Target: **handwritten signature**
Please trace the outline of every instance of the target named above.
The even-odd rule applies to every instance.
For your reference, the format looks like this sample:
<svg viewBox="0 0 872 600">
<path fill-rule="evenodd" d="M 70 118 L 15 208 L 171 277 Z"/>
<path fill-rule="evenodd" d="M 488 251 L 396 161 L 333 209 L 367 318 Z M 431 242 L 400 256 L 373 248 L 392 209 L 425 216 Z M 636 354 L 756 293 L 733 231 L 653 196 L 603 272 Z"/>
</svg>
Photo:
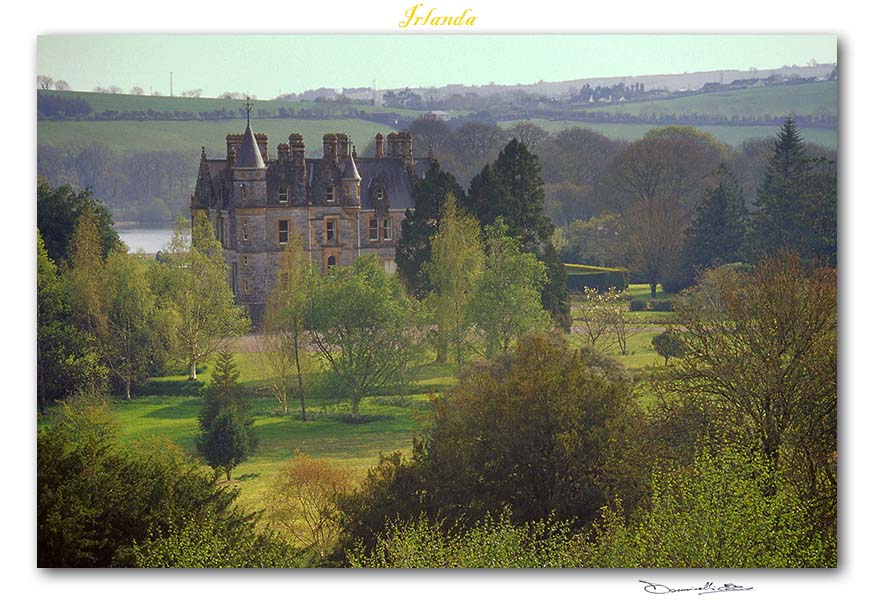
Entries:
<svg viewBox="0 0 872 600">
<path fill-rule="evenodd" d="M 749 591 L 753 590 L 754 588 L 731 583 L 727 583 L 717 586 L 712 582 L 708 581 L 702 586 L 698 587 L 680 588 L 672 588 L 665 585 L 648 582 L 640 579 L 639 582 L 645 584 L 644 591 L 653 594 L 666 594 L 680 592 L 696 591 L 699 595 L 722 592 Z"/>
</svg>

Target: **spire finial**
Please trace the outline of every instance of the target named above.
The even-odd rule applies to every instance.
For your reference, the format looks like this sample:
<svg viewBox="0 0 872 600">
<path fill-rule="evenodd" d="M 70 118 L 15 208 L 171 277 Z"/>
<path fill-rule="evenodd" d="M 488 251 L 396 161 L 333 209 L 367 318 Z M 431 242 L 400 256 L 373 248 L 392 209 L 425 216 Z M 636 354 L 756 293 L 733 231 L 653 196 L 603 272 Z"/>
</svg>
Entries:
<svg viewBox="0 0 872 600">
<path fill-rule="evenodd" d="M 250 113 L 252 108 L 252 104 L 249 96 L 246 96 L 246 102 L 244 105 L 244 107 L 246 111 L 246 118 L 247 126 L 250 126 Z"/>
</svg>

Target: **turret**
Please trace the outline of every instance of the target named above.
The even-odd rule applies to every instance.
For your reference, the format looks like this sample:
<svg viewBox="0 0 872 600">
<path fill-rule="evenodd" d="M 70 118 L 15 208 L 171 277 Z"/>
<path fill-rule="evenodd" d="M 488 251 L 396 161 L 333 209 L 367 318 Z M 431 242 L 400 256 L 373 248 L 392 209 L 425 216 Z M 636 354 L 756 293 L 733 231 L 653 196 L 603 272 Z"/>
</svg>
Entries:
<svg viewBox="0 0 872 600">
<path fill-rule="evenodd" d="M 353 155 L 347 155 L 341 180 L 345 205 L 360 206 L 360 186 L 361 178 L 357 169 Z"/>
</svg>

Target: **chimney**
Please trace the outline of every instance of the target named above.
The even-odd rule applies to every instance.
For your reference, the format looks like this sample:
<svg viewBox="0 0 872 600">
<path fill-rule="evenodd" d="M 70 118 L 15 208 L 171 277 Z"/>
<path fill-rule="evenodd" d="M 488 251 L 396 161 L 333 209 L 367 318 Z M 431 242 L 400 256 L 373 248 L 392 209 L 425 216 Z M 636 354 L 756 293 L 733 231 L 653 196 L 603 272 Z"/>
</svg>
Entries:
<svg viewBox="0 0 872 600">
<path fill-rule="evenodd" d="M 278 161 L 282 163 L 286 163 L 290 161 L 290 145 L 282 143 L 277 146 L 277 155 Z"/>
<path fill-rule="evenodd" d="M 338 162 L 337 145 L 337 137 L 335 133 L 328 133 L 323 136 L 323 158 L 326 160 L 331 160 L 335 163 Z"/>
<path fill-rule="evenodd" d="M 242 134 L 227 134 L 226 138 L 227 154 L 227 158 L 229 162 L 232 153 L 233 157 L 237 154 L 242 141 Z"/>
<path fill-rule="evenodd" d="M 384 159 L 384 140 L 383 136 L 380 132 L 375 135 L 375 151 L 377 159 Z"/>
<path fill-rule="evenodd" d="M 343 160 L 347 158 L 349 154 L 350 145 L 349 142 L 349 137 L 347 133 L 336 133 L 337 144 L 338 148 L 337 151 L 339 160 Z"/>
<path fill-rule="evenodd" d="M 299 167 L 303 165 L 305 161 L 305 147 L 303 137 L 300 133 L 293 133 L 289 135 L 289 142 L 293 158 L 294 165 Z"/>
</svg>

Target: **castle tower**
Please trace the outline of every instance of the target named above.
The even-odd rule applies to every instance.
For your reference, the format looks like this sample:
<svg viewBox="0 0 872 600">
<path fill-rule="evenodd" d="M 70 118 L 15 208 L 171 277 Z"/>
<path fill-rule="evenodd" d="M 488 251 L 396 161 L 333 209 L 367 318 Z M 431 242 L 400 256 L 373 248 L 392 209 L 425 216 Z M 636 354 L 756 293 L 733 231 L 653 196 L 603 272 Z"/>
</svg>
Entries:
<svg viewBox="0 0 872 600">
<path fill-rule="evenodd" d="M 353 154 L 349 154 L 345 161 L 344 170 L 341 179 L 341 183 L 343 190 L 344 204 L 347 206 L 360 206 L 360 186 L 361 178 L 357 169 Z"/>
</svg>

